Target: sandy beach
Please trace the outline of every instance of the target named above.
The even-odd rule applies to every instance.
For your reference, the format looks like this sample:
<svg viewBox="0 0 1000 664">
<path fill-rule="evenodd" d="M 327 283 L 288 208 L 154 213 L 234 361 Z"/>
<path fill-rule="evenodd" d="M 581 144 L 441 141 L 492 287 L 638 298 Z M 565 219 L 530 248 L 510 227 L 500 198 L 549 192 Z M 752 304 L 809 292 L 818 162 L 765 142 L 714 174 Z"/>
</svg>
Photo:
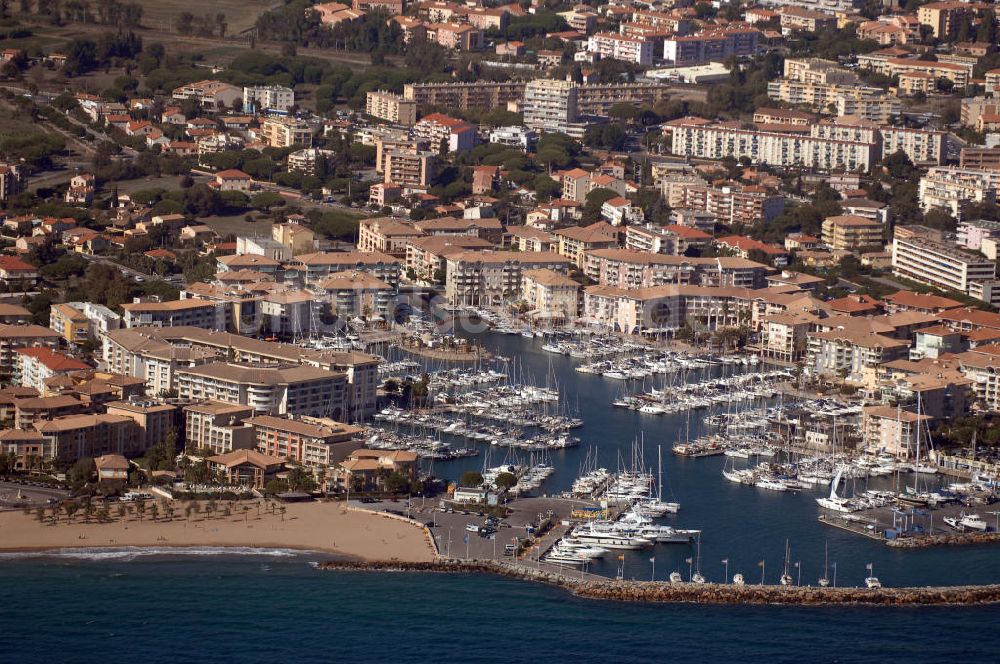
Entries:
<svg viewBox="0 0 1000 664">
<path fill-rule="evenodd" d="M 155 522 L 147 512 L 141 522 L 135 513 L 122 519 L 115 515 L 109 523 L 85 522 L 83 513 L 77 513 L 72 521 L 63 513 L 54 524 L 48 514 L 40 524 L 34 514 L 26 515 L 21 511 L 0 512 L 0 551 L 25 551 L 76 547 L 177 546 L 287 548 L 329 552 L 360 560 L 421 562 L 433 560 L 433 551 L 423 530 L 401 520 L 374 513 L 356 510 L 346 511 L 342 503 L 315 503 L 286 504 L 284 514 L 265 505 L 258 510 L 255 502 L 245 514 L 240 504 L 233 504 L 230 516 L 223 516 L 221 507 L 209 517 L 204 514 L 185 515 L 180 505 L 171 521 L 161 514 Z"/>
</svg>

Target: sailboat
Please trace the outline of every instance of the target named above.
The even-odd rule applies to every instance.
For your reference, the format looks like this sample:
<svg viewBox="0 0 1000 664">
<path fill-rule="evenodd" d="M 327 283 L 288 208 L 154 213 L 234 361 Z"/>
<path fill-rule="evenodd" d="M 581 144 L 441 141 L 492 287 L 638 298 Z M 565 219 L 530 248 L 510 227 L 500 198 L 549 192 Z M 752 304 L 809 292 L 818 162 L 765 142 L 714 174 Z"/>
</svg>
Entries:
<svg viewBox="0 0 1000 664">
<path fill-rule="evenodd" d="M 697 541 L 696 564 L 696 570 L 691 577 L 691 582 L 699 584 L 704 584 L 706 580 L 703 575 L 700 574 L 700 534 Z"/>
<path fill-rule="evenodd" d="M 786 541 L 786 546 L 783 575 L 780 578 L 780 585 L 787 586 L 793 585 L 793 579 L 789 573 L 789 563 L 790 551 L 788 538 Z"/>
<path fill-rule="evenodd" d="M 829 510 L 846 513 L 857 511 L 853 504 L 849 499 L 837 496 L 837 489 L 840 483 L 844 469 L 842 465 L 838 470 L 832 482 L 829 497 L 817 498 L 816 502 L 822 507 Z"/>
<path fill-rule="evenodd" d="M 818 581 L 819 585 L 824 588 L 830 586 L 830 581 L 828 577 L 829 564 L 828 559 L 828 542 L 826 542 L 825 545 L 824 568 L 823 575 Z"/>
</svg>

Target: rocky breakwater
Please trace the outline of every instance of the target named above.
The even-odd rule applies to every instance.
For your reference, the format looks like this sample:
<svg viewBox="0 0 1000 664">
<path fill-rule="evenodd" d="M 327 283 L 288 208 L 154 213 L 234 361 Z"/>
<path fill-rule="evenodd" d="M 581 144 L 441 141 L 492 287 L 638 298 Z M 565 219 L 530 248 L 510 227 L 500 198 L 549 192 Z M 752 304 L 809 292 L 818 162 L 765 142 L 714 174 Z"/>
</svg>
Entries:
<svg viewBox="0 0 1000 664">
<path fill-rule="evenodd" d="M 872 589 L 851 587 L 831 588 L 785 586 L 675 583 L 605 579 L 592 576 L 582 579 L 505 562 L 441 559 L 427 563 L 332 561 L 320 564 L 321 569 L 351 571 L 467 573 L 495 574 L 515 579 L 542 583 L 564 589 L 577 596 L 592 599 L 629 602 L 663 603 L 805 605 L 815 606 L 830 605 L 896 606 L 939 605 L 976 605 L 1000 603 L 1000 585 Z"/>
<path fill-rule="evenodd" d="M 965 533 L 953 533 L 934 535 L 924 535 L 916 537 L 899 538 L 885 541 L 888 546 L 896 548 L 922 548 L 938 546 L 953 546 L 987 544 L 1000 542 L 1000 532 L 967 532 Z"/>
</svg>

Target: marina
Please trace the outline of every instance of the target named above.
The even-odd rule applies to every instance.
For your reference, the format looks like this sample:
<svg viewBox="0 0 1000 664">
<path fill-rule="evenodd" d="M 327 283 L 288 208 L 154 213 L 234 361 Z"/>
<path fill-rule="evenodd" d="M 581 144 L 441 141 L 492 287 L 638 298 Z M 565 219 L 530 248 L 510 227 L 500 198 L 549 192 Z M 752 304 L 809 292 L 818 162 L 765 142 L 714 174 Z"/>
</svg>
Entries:
<svg viewBox="0 0 1000 664">
<path fill-rule="evenodd" d="M 610 406 L 624 383 L 576 370 L 580 359 L 541 350 L 546 340 L 513 334 L 483 333 L 476 338 L 496 356 L 518 359 L 518 374 L 539 376 L 559 394 L 547 407 L 582 422 L 570 431 L 581 443 L 571 448 L 546 450 L 554 472 L 545 479 L 534 495 L 567 495 L 581 502 L 576 506 L 601 511 L 601 505 L 622 509 L 601 499 L 620 471 L 629 469 L 636 439 L 645 436 L 647 457 L 641 465 L 655 478 L 655 447 L 663 448 L 664 502 L 679 502 L 680 511 L 654 518 L 656 525 L 682 530 L 698 529 L 703 575 L 710 581 L 718 581 L 726 571 L 718 561 L 727 558 L 729 582 L 739 573 L 748 579 L 760 577 L 759 561 L 767 560 L 766 579 L 771 584 L 779 580 L 786 536 L 805 570 L 803 583 L 816 583 L 823 566 L 824 549 L 841 570 L 858 567 L 861 571 L 841 577 L 841 583 L 864 584 L 864 564 L 875 563 L 882 584 L 901 585 L 941 576 L 959 580 L 993 577 L 992 559 L 987 552 L 953 548 L 964 565 L 928 568 L 922 559 L 900 560 L 888 557 L 897 546 L 886 546 L 886 537 L 875 538 L 819 520 L 826 511 L 815 500 L 828 495 L 836 470 L 843 468 L 840 496 L 877 498 L 884 492 L 903 493 L 916 475 L 932 494 L 954 483 L 939 475 L 913 473 L 910 466 L 863 455 L 805 450 L 774 434 L 795 426 L 791 398 L 739 394 L 705 409 L 686 409 L 651 419 L 637 411 Z M 663 543 L 596 556 L 586 563 L 586 572 L 603 576 L 647 577 L 653 564 L 665 575 L 674 570 L 687 579 L 687 562 L 696 547 Z M 719 364 L 679 372 L 694 384 L 747 373 L 763 373 L 750 364 Z M 802 409 L 832 417 L 849 418 L 853 407 L 834 400 L 821 399 L 799 403 Z M 483 460 L 473 457 L 436 463 L 434 471 L 454 480 L 467 470 L 482 471 Z M 767 481 L 750 485 L 725 479 L 726 468 L 767 473 Z M 710 448 L 685 456 L 676 453 L 675 446 L 696 443 Z M 458 447 L 474 447 L 481 451 L 498 448 L 488 442 L 462 439 Z M 888 502 L 878 506 L 873 502 L 864 509 L 891 511 Z M 460 414 L 452 411 L 445 418 L 451 426 Z M 945 523 L 935 514 L 935 535 Z M 901 539 L 920 534 L 910 526 Z M 974 510 L 986 519 L 987 506 Z M 734 546 L 733 533 L 739 533 L 740 546 Z M 584 523 L 581 517 L 567 523 Z M 545 408 L 544 401 L 531 407 Z M 897 514 L 897 529 L 903 525 Z"/>
</svg>

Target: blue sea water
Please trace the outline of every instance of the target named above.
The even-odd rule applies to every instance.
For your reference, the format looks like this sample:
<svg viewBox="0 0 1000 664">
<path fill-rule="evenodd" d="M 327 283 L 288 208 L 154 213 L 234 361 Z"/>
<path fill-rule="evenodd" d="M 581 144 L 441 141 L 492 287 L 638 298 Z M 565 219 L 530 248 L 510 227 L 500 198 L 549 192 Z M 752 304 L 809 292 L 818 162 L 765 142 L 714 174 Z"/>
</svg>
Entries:
<svg viewBox="0 0 1000 664">
<path fill-rule="evenodd" d="M 160 556 L 130 560 L 91 561 L 50 558 L 8 560 L 0 565 L 0 660 L 7 664 L 50 662 L 198 662 L 202 663 L 347 662 L 573 662 L 579 664 L 710 661 L 857 662 L 895 656 L 908 662 L 997 661 L 994 628 L 1000 618 L 1000 607 L 902 609 L 842 607 L 827 608 L 666 605 L 637 605 L 577 599 L 557 589 L 494 577 L 320 571 L 309 564 L 320 555 L 300 554 L 287 556 Z"/>
</svg>

